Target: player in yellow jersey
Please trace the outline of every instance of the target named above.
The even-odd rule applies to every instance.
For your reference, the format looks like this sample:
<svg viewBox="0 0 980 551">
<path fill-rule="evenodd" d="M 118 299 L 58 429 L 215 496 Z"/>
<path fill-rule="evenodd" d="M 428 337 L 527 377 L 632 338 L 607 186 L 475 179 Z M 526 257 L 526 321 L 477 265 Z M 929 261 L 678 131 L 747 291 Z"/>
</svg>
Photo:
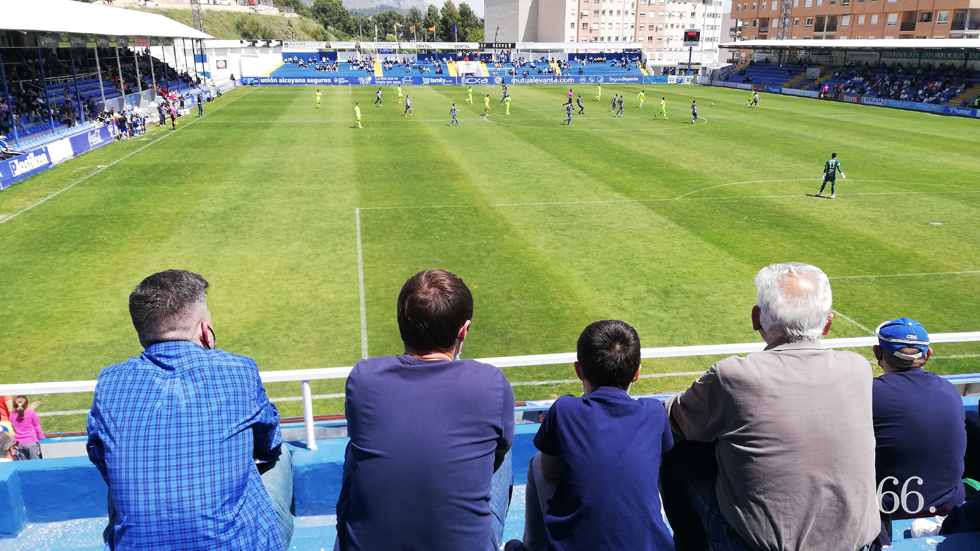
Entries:
<svg viewBox="0 0 980 551">
<path fill-rule="evenodd" d="M 355 112 L 356 122 L 357 128 L 363 128 L 361 124 L 361 112 L 359 107 L 359 103 L 355 103 Z"/>
<path fill-rule="evenodd" d="M 645 101 L 645 93 L 642 89 L 641 91 L 638 95 L 639 104 L 639 108 L 642 109 L 644 101 Z"/>
<path fill-rule="evenodd" d="M 468 87 L 467 93 L 468 97 L 466 101 L 472 104 L 473 102 L 473 94 L 472 87 Z"/>
<path fill-rule="evenodd" d="M 506 115 L 510 115 L 510 111 L 509 113 L 511 102 L 511 98 L 512 97 L 508 96 L 504 99 L 506 111 L 505 112 Z"/>
<path fill-rule="evenodd" d="M 400 105 L 403 101 L 403 97 L 402 88 L 400 84 L 397 86 L 398 102 Z"/>
<path fill-rule="evenodd" d="M 601 96 L 602 88 L 600 83 L 597 87 L 598 92 L 596 97 L 595 98 L 596 101 L 600 101 L 601 100 Z"/>
<path fill-rule="evenodd" d="M 321 93 L 319 89 L 317 89 L 315 95 L 315 96 L 317 107 L 315 108 L 320 109 L 321 97 Z"/>
<path fill-rule="evenodd" d="M 666 109 L 666 104 L 665 97 L 662 97 L 662 100 L 660 104 L 660 109 L 659 113 L 655 116 L 656 119 L 658 115 L 663 115 L 664 119 L 667 120 Z"/>
<path fill-rule="evenodd" d="M 483 116 L 486 117 L 490 112 L 490 97 L 488 93 L 484 99 L 485 108 Z"/>
</svg>

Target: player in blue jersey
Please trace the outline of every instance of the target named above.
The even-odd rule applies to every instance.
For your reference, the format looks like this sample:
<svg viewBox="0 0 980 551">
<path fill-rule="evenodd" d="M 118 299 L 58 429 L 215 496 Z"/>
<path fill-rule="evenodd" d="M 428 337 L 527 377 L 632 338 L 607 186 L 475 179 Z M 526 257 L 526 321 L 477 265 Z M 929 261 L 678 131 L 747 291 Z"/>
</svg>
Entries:
<svg viewBox="0 0 980 551">
<path fill-rule="evenodd" d="M 580 95 L 578 95 L 577 98 L 577 105 L 579 109 L 578 114 L 583 115 L 584 115 L 584 106 Z"/>
<path fill-rule="evenodd" d="M 379 88 L 376 92 L 376 101 L 375 101 L 373 106 L 382 106 L 382 90 L 379 86 Z"/>
<path fill-rule="evenodd" d="M 457 108 L 455 103 L 453 103 L 451 109 L 451 115 L 452 119 L 450 125 L 448 126 L 452 126 L 455 123 L 459 127 L 459 123 L 457 117 Z"/>
<path fill-rule="evenodd" d="M 692 122 L 693 125 L 698 119 L 698 108 L 696 104 L 696 100 L 694 100 L 691 107 L 692 115 L 693 119 Z"/>
<path fill-rule="evenodd" d="M 413 116 L 412 114 L 412 110 L 411 106 L 410 97 L 411 96 L 407 95 L 405 97 L 405 110 L 403 114 L 403 116 Z"/>
<path fill-rule="evenodd" d="M 565 120 L 564 119 L 563 124 L 570 124 L 572 117 L 574 108 L 571 102 L 567 102 L 569 103 L 565 104 L 566 108 L 567 116 Z"/>
<path fill-rule="evenodd" d="M 617 104 L 617 111 L 615 115 L 617 117 L 623 117 L 624 109 L 624 100 L 625 96 L 624 95 L 619 97 Z"/>
</svg>

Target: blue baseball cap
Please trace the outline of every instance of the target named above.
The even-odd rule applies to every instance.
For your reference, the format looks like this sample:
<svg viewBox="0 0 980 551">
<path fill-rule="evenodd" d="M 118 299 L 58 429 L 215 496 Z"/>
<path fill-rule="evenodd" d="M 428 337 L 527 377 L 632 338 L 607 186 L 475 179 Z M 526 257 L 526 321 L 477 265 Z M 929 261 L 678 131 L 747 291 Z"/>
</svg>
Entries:
<svg viewBox="0 0 980 551">
<path fill-rule="evenodd" d="M 929 338 L 928 334 L 922 325 L 916 321 L 909 318 L 904 317 L 885 322 L 877 327 L 876 334 L 881 348 L 891 354 L 903 360 L 913 360 L 921 358 L 929 349 Z M 913 355 L 897 352 L 900 348 L 913 348 L 918 349 L 919 353 Z"/>
</svg>

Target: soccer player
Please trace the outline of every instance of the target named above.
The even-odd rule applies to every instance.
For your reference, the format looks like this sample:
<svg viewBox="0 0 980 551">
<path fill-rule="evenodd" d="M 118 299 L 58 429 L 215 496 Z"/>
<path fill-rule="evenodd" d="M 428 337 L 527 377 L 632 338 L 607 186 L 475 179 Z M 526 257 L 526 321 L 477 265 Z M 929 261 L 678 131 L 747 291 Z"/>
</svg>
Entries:
<svg viewBox="0 0 980 551">
<path fill-rule="evenodd" d="M 751 100 L 748 106 L 750 107 L 755 106 L 757 106 L 760 98 L 758 92 L 754 92 Z"/>
<path fill-rule="evenodd" d="M 452 119 L 450 125 L 451 126 L 455 123 L 459 127 L 459 123 L 457 117 L 457 108 L 455 103 L 453 103 L 451 109 L 451 113 Z"/>
<path fill-rule="evenodd" d="M 484 99 L 485 109 L 483 115 L 486 119 L 487 116 L 490 112 L 490 105 L 489 107 L 490 100 L 490 96 L 488 93 Z"/>
<path fill-rule="evenodd" d="M 583 115 L 584 115 L 584 106 L 580 95 L 578 96 L 577 97 L 577 104 L 579 109 L 578 114 Z"/>
<path fill-rule="evenodd" d="M 403 116 L 413 116 L 412 111 L 410 100 L 410 96 L 406 94 L 405 99 L 405 110 L 403 114 Z"/>
<path fill-rule="evenodd" d="M 624 100 L 625 96 L 620 96 L 617 105 L 618 109 L 615 116 L 619 117 L 623 117 L 624 107 Z"/>
<path fill-rule="evenodd" d="M 357 128 L 363 128 L 361 124 L 361 112 L 359 106 L 359 102 L 355 103 L 355 112 L 356 122 Z"/>
<path fill-rule="evenodd" d="M 691 107 L 693 120 L 692 119 L 692 124 L 694 124 L 699 117 L 698 116 L 698 108 L 696 104 L 696 100 L 694 100 Z"/>
<path fill-rule="evenodd" d="M 317 89 L 315 94 L 315 98 L 317 106 L 318 107 L 315 108 L 320 109 L 321 97 L 321 93 L 319 89 Z"/>
<path fill-rule="evenodd" d="M 642 89 L 641 91 L 637 97 L 639 101 L 639 108 L 642 109 L 644 101 L 645 101 L 645 93 Z"/>
<path fill-rule="evenodd" d="M 398 98 L 398 102 L 400 105 L 403 101 L 403 97 L 402 88 L 400 84 L 397 87 Z"/>
<path fill-rule="evenodd" d="M 610 112 L 615 112 L 615 111 L 617 104 L 618 98 L 618 94 L 615 94 L 613 99 L 612 99 Z"/>
<path fill-rule="evenodd" d="M 831 193 L 830 198 L 835 199 L 836 174 L 839 172 L 843 180 L 847 178 L 842 171 L 839 162 L 836 158 L 836 153 L 832 153 L 831 159 L 827 160 L 823 172 L 823 179 L 821 188 L 816 197 L 822 197 L 822 193 L 828 182 L 831 182 Z"/>
<path fill-rule="evenodd" d="M 508 92 L 507 88 L 505 84 L 502 84 L 502 98 L 498 104 L 499 105 L 500 105 L 504 104 L 508 97 Z"/>
<path fill-rule="evenodd" d="M 472 87 L 468 87 L 467 94 L 467 98 L 466 102 L 473 104 L 473 94 Z"/>
<path fill-rule="evenodd" d="M 571 102 L 570 102 L 566 104 L 565 103 L 567 116 L 566 118 L 563 122 L 563 124 L 570 124 L 572 117 L 573 111 L 573 107 Z"/>
<path fill-rule="evenodd" d="M 375 101 L 373 106 L 382 106 L 382 90 L 379 86 L 379 88 L 376 93 L 376 101 Z"/>
<path fill-rule="evenodd" d="M 510 115 L 509 109 L 510 109 L 511 102 L 511 98 L 508 96 L 504 98 L 505 104 L 505 115 Z"/>
<path fill-rule="evenodd" d="M 665 97 L 662 97 L 662 100 L 660 104 L 660 109 L 659 113 L 655 116 L 656 119 L 658 115 L 663 115 L 665 120 L 667 120 L 666 109 L 666 104 Z"/>
<path fill-rule="evenodd" d="M 595 101 L 599 101 L 601 100 L 601 96 L 602 90 L 601 84 L 598 84 L 597 87 L 598 92 L 596 98 L 595 96 Z"/>
</svg>

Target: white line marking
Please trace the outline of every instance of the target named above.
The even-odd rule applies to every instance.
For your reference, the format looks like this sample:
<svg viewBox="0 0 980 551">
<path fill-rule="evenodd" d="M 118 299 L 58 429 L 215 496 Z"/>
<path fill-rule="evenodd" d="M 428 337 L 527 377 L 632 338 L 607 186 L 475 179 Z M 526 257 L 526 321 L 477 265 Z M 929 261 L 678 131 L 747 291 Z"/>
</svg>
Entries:
<svg viewBox="0 0 980 551">
<path fill-rule="evenodd" d="M 81 183 L 94 176 L 139 152 L 170 136 L 174 135 L 177 132 L 171 131 L 163 136 L 109 164 L 45 198 L 38 202 L 25 208 L 20 211 L 0 220 L 0 224 L 7 222 L 25 212 L 34 208 Z M 211 111 L 210 114 L 252 93 L 254 89 Z M 183 130 L 202 118 L 196 118 L 177 131 Z"/>
<path fill-rule="evenodd" d="M 361 231 L 360 209 L 355 209 L 357 245 L 357 256 L 359 287 L 360 318 L 361 328 L 361 336 L 362 356 L 363 360 L 369 358 L 366 313 L 366 307 L 364 277 Z"/>
<path fill-rule="evenodd" d="M 342 393 L 338 393 L 336 394 L 312 395 L 312 399 L 316 400 L 323 399 L 331 399 L 344 398 L 346 394 Z M 289 402 L 302 401 L 304 397 L 300 396 L 294 397 L 286 397 L 270 398 L 270 402 Z"/>
<path fill-rule="evenodd" d="M 954 275 L 980 274 L 980 270 L 974 270 L 972 271 L 961 271 L 943 272 L 921 273 L 899 274 L 866 275 L 840 276 L 832 277 L 828 278 L 832 280 L 839 279 L 860 279 L 883 278 L 906 277 L 918 277 L 931 276 Z"/>
<path fill-rule="evenodd" d="M 576 201 L 494 204 L 476 205 L 444 205 L 410 206 L 361 207 L 357 210 L 393 210 L 474 208 L 523 207 L 596 204 L 672 202 L 681 198 L 661 198 L 657 199 Z M 927 191 L 877 192 L 838 194 L 839 197 L 891 195 L 971 193 L 980 193 L 980 189 L 975 190 L 955 191 Z M 772 198 L 808 198 L 806 194 L 788 194 L 784 195 L 727 196 L 715 197 L 697 197 L 685 198 L 684 201 L 703 200 L 730 200 Z"/>
<path fill-rule="evenodd" d="M 831 311 L 835 314 L 839 316 L 847 321 L 863 330 L 871 335 L 876 335 L 873 331 L 859 323 L 853 319 L 845 315 L 838 310 L 832 309 Z"/>
<path fill-rule="evenodd" d="M 962 359 L 980 358 L 980 354 L 967 354 L 963 355 L 938 356 L 932 356 L 931 359 L 936 360 Z"/>
<path fill-rule="evenodd" d="M 768 180 L 748 181 L 723 184 L 708 187 L 686 193 L 675 198 L 676 201 L 693 194 L 721 187 L 758 183 L 785 182 L 795 182 L 822 181 L 819 179 L 785 179 L 781 180 Z M 936 185 L 946 187 L 951 187 L 969 189 L 973 191 L 978 191 L 974 188 L 968 188 L 964 186 L 960 186 L 943 184 L 914 183 L 917 185 Z M 853 180 L 852 178 L 851 182 L 898 183 L 907 183 L 887 180 Z M 845 194 L 848 195 L 863 195 L 858 193 Z"/>
<path fill-rule="evenodd" d="M 87 409 L 83 410 L 58 411 L 50 412 L 37 412 L 38 417 L 47 416 L 54 416 L 75 415 L 88 414 L 90 410 Z"/>
</svg>

